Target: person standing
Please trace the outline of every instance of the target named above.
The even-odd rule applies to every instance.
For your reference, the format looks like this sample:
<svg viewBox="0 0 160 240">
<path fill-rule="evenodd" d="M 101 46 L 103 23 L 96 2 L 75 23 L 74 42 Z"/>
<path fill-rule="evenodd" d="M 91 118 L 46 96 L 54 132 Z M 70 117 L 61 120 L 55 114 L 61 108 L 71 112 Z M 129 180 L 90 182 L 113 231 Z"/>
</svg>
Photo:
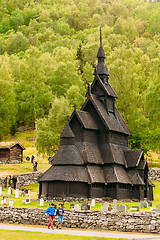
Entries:
<svg viewBox="0 0 160 240">
<path fill-rule="evenodd" d="M 50 225 L 53 231 L 54 230 L 53 225 L 53 220 L 55 216 L 55 210 L 54 205 L 52 202 L 51 204 L 46 211 L 46 213 L 47 213 L 49 217 L 49 221 L 50 221 L 48 225 L 48 229 L 50 229 Z"/>
<path fill-rule="evenodd" d="M 13 184 L 13 188 L 16 189 L 17 179 L 17 177 L 15 176 L 13 176 L 12 179 Z"/>
<path fill-rule="evenodd" d="M 33 163 L 34 158 L 35 158 L 33 154 L 31 157 L 31 163 Z"/>
<path fill-rule="evenodd" d="M 56 227 L 57 227 L 58 230 L 58 226 L 59 224 L 59 229 L 63 228 L 62 227 L 63 219 L 64 210 L 61 203 L 60 205 L 59 203 L 59 208 L 58 208 L 56 213 L 58 216 L 58 223 Z"/>
<path fill-rule="evenodd" d="M 9 175 L 8 186 L 9 187 L 11 187 L 11 175 Z"/>
<path fill-rule="evenodd" d="M 33 171 L 36 172 L 37 171 L 37 167 L 38 163 L 36 159 L 33 161 Z"/>
</svg>

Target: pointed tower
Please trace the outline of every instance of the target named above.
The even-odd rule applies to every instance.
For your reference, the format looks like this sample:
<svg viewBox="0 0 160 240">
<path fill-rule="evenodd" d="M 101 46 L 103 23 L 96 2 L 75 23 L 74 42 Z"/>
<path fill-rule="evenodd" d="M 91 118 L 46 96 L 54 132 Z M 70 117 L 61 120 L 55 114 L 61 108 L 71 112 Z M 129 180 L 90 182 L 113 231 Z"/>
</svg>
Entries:
<svg viewBox="0 0 160 240">
<path fill-rule="evenodd" d="M 57 152 L 52 159 L 52 166 L 39 178 L 40 188 L 39 196 L 54 197 L 65 195 L 65 197 L 81 197 L 90 198 L 106 197 L 114 199 L 132 199 L 143 200 L 144 197 L 153 200 L 153 193 L 152 184 L 148 177 L 148 165 L 144 158 L 143 151 L 129 149 L 128 144 L 128 138 L 131 134 L 126 124 L 115 106 L 115 101 L 117 95 L 109 83 L 109 72 L 105 64 L 105 56 L 102 44 L 102 35 L 100 30 L 100 46 L 97 54 L 98 62 L 94 72 L 94 82 L 90 85 L 87 81 L 88 87 L 88 92 L 86 95 L 87 98 L 80 111 L 75 108 L 71 116 L 68 120 L 60 138 L 60 146 Z"/>
</svg>

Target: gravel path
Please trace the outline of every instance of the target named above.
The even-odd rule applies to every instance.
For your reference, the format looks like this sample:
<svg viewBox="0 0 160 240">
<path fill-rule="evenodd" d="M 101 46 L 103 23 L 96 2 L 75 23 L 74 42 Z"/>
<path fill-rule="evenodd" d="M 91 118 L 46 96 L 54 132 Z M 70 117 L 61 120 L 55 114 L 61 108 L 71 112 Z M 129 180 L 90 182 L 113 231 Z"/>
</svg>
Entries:
<svg viewBox="0 0 160 240">
<path fill-rule="evenodd" d="M 43 233 L 62 234 L 66 235 L 83 236 L 91 236 L 98 237 L 115 238 L 137 239 L 135 240 L 160 240 L 160 235 L 146 234 L 131 233 L 113 232 L 102 231 L 88 230 L 82 230 L 64 229 L 59 230 L 61 229 L 48 230 L 47 228 L 41 227 L 24 226 L 20 225 L 2 224 L 0 224 L 0 229 L 7 230 L 19 230 L 24 231 L 39 232 Z"/>
</svg>

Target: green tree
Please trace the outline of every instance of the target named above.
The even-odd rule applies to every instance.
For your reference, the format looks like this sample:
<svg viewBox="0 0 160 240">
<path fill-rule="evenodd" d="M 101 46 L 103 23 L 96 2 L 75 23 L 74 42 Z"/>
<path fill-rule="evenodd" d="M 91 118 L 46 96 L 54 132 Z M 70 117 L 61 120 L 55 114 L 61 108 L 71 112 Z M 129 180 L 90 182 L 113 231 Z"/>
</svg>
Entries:
<svg viewBox="0 0 160 240">
<path fill-rule="evenodd" d="M 9 60 L 7 55 L 5 56 L 0 57 L 0 101 L 0 139 L 5 135 L 9 133 L 12 125 L 15 124 L 16 109 L 15 104 L 14 84 L 13 79 L 12 81 L 11 73 L 9 65 Z"/>
<path fill-rule="evenodd" d="M 37 139 L 36 143 L 37 149 L 39 153 L 47 154 L 49 156 L 53 155 L 54 152 L 58 149 L 59 143 L 60 135 L 64 127 L 66 121 L 66 117 L 71 114 L 71 108 L 67 99 L 62 96 L 63 97 L 53 99 L 52 107 L 47 118 L 40 119 L 38 120 L 37 129 Z"/>
<path fill-rule="evenodd" d="M 27 50 L 29 46 L 29 42 L 28 40 L 22 33 L 18 32 L 16 34 L 10 33 L 9 37 L 6 41 L 6 50 L 8 54 L 12 54 L 22 52 L 20 51 L 25 51 Z"/>
</svg>

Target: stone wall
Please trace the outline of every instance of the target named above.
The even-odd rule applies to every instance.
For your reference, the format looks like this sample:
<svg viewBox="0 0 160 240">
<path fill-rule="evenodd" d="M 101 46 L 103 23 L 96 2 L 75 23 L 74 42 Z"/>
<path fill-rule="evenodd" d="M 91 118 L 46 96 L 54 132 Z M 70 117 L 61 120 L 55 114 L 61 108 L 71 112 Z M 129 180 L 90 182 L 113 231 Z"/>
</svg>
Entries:
<svg viewBox="0 0 160 240">
<path fill-rule="evenodd" d="M 143 212 L 139 213 L 106 213 L 106 214 L 96 211 L 80 211 L 78 212 L 69 210 L 65 210 L 64 218 L 64 222 L 63 226 L 69 228 L 80 228 L 101 229 L 113 231 L 133 232 L 156 233 L 160 233 L 160 213 Z M 20 208 L 8 207 L 0 206 L 0 222 L 7 223 L 27 224 L 36 225 L 46 225 L 47 227 L 48 221 L 48 217 L 45 213 L 45 210 L 37 208 L 32 209 L 30 208 Z M 56 216 L 53 223 L 57 222 L 57 218 Z"/>
<path fill-rule="evenodd" d="M 27 172 L 29 173 L 25 173 L 20 175 L 16 175 L 17 177 L 17 185 L 16 187 L 18 188 L 32 184 L 37 183 L 38 176 L 39 177 L 44 173 L 42 172 Z"/>
<path fill-rule="evenodd" d="M 153 168 L 151 169 L 150 169 L 149 173 L 149 177 L 151 180 L 155 180 L 160 181 L 160 169 L 158 168 Z"/>
<path fill-rule="evenodd" d="M 17 177 L 17 183 L 16 187 L 19 188 L 25 186 L 27 186 L 31 184 L 37 183 L 38 176 L 39 178 L 43 173 L 44 172 L 39 172 L 39 171 L 37 172 L 30 172 L 18 175 L 13 175 Z M 8 177 L 4 177 L 0 178 L 0 185 L 3 189 L 4 188 L 8 186 L 6 185 L 8 181 L 7 178 L 9 178 L 9 175 Z"/>
<path fill-rule="evenodd" d="M 0 179 L 0 185 L 2 188 L 6 188 L 7 186 L 7 177 L 3 177 L 1 178 Z"/>
</svg>

